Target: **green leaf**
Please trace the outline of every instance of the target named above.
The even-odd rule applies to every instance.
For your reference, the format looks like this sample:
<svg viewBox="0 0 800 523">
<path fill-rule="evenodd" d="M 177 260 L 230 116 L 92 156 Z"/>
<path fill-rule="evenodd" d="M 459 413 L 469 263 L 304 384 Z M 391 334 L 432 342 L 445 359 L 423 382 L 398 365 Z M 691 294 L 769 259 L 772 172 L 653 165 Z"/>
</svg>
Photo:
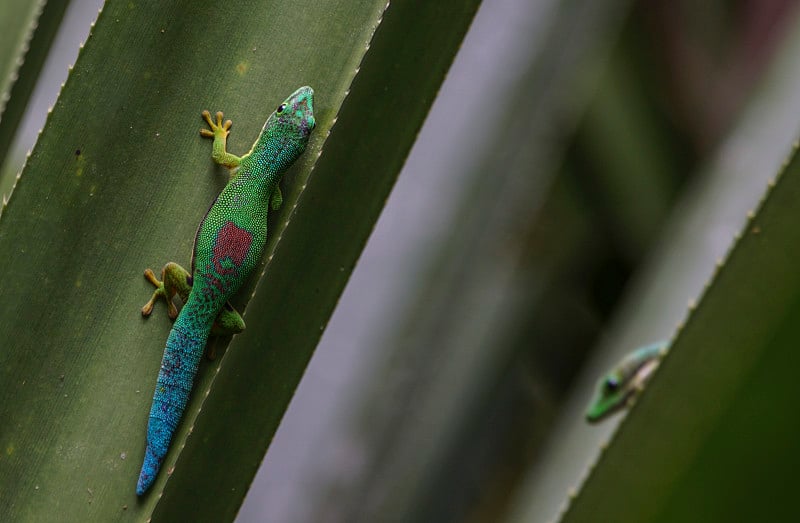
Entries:
<svg viewBox="0 0 800 523">
<path fill-rule="evenodd" d="M 747 218 L 748 209 L 755 207 L 771 173 L 777 173 L 796 132 L 800 75 L 795 60 L 800 42 L 796 30 L 788 38 L 743 117 L 702 181 L 676 211 L 666 241 L 653 254 L 653 266 L 642 275 L 636 290 L 621 314 L 624 318 L 608 336 L 608 359 L 612 361 L 641 342 L 668 336 L 686 309 L 686 300 L 699 294 L 727 245 L 709 240 L 741 229 L 743 235 L 687 322 L 659 371 L 603 452 L 611 425 L 588 428 L 580 418 L 594 382 L 611 362 L 593 365 L 575 392 L 555 430 L 553 444 L 519 493 L 517 509 L 509 521 L 552 520 L 564 492 L 579 487 L 586 463 L 601 456 L 584 485 L 570 496 L 569 509 L 560 521 L 678 521 L 785 520 L 794 507 L 778 498 L 789 474 L 773 453 L 779 451 L 787 464 L 795 463 L 800 449 L 790 440 L 796 429 L 788 401 L 796 396 L 794 381 L 784 375 L 797 367 L 783 345 L 789 335 L 785 326 L 796 314 L 797 284 L 791 261 L 798 239 L 790 202 L 797 197 L 797 153 L 754 218 Z"/>
<path fill-rule="evenodd" d="M 557 179 L 561 157 L 596 81 L 603 58 L 620 25 L 621 2 L 587 2 L 520 5 L 514 23 L 541 31 L 530 39 L 535 43 L 509 62 L 516 66 L 486 91 L 478 106 L 480 123 L 458 133 L 467 144 L 482 144 L 475 152 L 462 150 L 448 161 L 450 165 L 465 165 L 468 172 L 448 177 L 447 204 L 459 207 L 437 225 L 442 234 L 426 242 L 421 271 L 403 285 L 402 302 L 370 357 L 380 359 L 366 374 L 365 382 L 343 410 L 348 432 L 340 437 L 359 450 L 358 465 L 347 464 L 347 475 L 320 471 L 328 480 L 308 520 L 378 521 L 388 513 L 397 521 L 461 521 L 470 503 L 484 503 L 489 494 L 473 495 L 476 481 L 488 490 L 506 490 L 480 475 L 502 449 L 507 424 L 497 422 L 496 398 L 523 394 L 511 384 L 520 365 L 518 351 L 536 351 L 537 390 L 547 399 L 525 414 L 536 428 L 526 448 L 536 448 L 549 428 L 560 377 L 546 373 L 562 347 L 596 329 L 596 322 L 560 294 L 569 275 L 598 261 L 587 253 L 592 220 L 580 207 L 581 195 Z M 550 346 L 544 339 L 565 344 Z M 491 33 L 502 24 L 483 29 Z"/>
<path fill-rule="evenodd" d="M 105 5 L 0 221 L 0 268 L 7 276 L 0 291 L 0 332 L 8 342 L 0 351 L 0 386 L 6 401 L 0 407 L 5 429 L 0 432 L 0 515 L 10 520 L 51 518 L 55 510 L 64 519 L 232 519 L 398 172 L 476 8 L 475 0 L 450 5 L 397 3 L 384 13 L 385 2 L 332 0 L 303 4 L 256 0 L 236 4 L 186 1 L 153 9 L 134 2 L 111 0 Z M 147 413 L 169 324 L 162 306 L 146 321 L 137 312 L 153 290 L 140 274 L 169 260 L 188 263 L 194 228 L 226 179 L 209 159 L 210 143 L 198 136 L 201 109 L 222 110 L 235 121 L 228 147 L 237 154 L 246 151 L 269 113 L 291 90 L 305 83 L 316 88 L 317 127 L 305 155 L 284 179 L 284 206 L 274 220 L 263 273 L 236 300 L 240 307 L 253 297 L 244 315 L 249 327 L 227 349 L 219 342 L 215 362 L 202 364 L 193 396 L 158 480 L 149 494 L 139 501 L 133 493 L 143 454 Z"/>
<path fill-rule="evenodd" d="M 9 148 L 32 93 L 42 67 L 70 0 L 54 1 L 6 0 L 0 4 L 0 195 L 8 195 L 12 187 L 17 171 L 9 166 L 7 161 Z"/>
<path fill-rule="evenodd" d="M 791 498 L 792 482 L 800 457 L 796 434 L 800 424 L 792 412 L 800 388 L 794 374 L 800 366 L 797 348 L 800 336 L 796 327 L 800 318 L 800 274 L 795 263 L 800 255 L 800 229 L 796 226 L 795 211 L 800 192 L 800 156 L 795 153 L 761 209 L 749 222 L 741 239 L 678 337 L 650 386 L 616 435 L 613 442 L 563 520 L 569 522 L 606 520 L 625 521 L 673 521 L 790 520 L 797 509 Z M 731 460 L 735 460 L 735 474 L 731 470 Z"/>
</svg>

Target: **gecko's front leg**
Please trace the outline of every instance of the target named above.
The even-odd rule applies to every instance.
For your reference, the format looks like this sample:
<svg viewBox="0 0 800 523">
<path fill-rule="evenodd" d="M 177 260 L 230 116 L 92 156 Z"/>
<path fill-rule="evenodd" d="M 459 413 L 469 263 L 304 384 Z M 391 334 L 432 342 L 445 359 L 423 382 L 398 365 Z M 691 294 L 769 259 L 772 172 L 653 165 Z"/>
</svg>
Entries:
<svg viewBox="0 0 800 523">
<path fill-rule="evenodd" d="M 201 128 L 200 134 L 205 137 L 209 137 L 214 139 L 212 147 L 212 158 L 216 163 L 233 170 L 239 166 L 242 159 L 226 151 L 226 142 L 232 123 L 230 119 L 223 123 L 223 113 L 220 111 L 216 113 L 216 122 L 212 121 L 211 115 L 208 110 L 203 110 L 202 115 L 211 129 Z"/>
</svg>

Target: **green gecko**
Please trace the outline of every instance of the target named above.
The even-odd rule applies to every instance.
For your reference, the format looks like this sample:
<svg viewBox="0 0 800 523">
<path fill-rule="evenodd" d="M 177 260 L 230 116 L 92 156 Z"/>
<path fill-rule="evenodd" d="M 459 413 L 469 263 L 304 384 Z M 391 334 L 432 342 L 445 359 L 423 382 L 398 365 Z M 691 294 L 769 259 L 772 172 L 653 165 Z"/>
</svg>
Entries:
<svg viewBox="0 0 800 523">
<path fill-rule="evenodd" d="M 160 282 L 149 268 L 144 276 L 157 287 L 151 299 L 141 310 L 146 317 L 152 312 L 155 301 L 163 297 L 167 303 L 169 316 L 175 320 L 167 341 L 156 385 L 148 423 L 145 455 L 136 490 L 142 496 L 154 482 L 186 405 L 203 351 L 210 334 L 231 334 L 244 330 L 244 321 L 228 302 L 259 262 L 267 240 L 267 217 L 269 209 L 276 210 L 282 205 L 282 197 L 278 184 L 285 171 L 304 151 L 315 122 L 313 111 L 313 89 L 301 86 L 269 116 L 251 150 L 240 158 L 226 151 L 226 141 L 232 121 L 223 122 L 223 114 L 218 112 L 214 123 L 208 110 L 201 113 L 211 129 L 200 129 L 201 136 L 213 138 L 212 159 L 230 170 L 230 180 L 211 206 L 198 227 L 194 242 L 191 272 L 174 263 L 165 264 Z M 171 301 L 176 292 L 185 303 L 179 313 Z"/>
<path fill-rule="evenodd" d="M 638 349 L 627 355 L 615 368 L 610 371 L 598 382 L 595 394 L 586 411 L 586 418 L 588 422 L 593 423 L 599 422 L 619 410 L 627 406 L 632 399 L 635 392 L 642 389 L 645 383 L 659 364 L 661 357 L 667 352 L 668 342 L 659 342 Z"/>
</svg>

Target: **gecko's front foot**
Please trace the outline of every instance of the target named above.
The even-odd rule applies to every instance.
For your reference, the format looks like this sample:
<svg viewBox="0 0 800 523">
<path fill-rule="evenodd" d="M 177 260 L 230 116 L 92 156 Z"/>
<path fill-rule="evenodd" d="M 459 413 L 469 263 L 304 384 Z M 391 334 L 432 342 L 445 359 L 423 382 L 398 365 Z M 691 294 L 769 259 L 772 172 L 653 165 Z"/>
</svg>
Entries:
<svg viewBox="0 0 800 523">
<path fill-rule="evenodd" d="M 221 135 L 221 138 L 227 138 L 230 131 L 229 130 L 232 124 L 231 120 L 228 120 L 223 123 L 223 114 L 220 110 L 216 114 L 216 123 L 212 120 L 210 112 L 207 109 L 202 112 L 203 119 L 204 118 L 212 130 L 201 128 L 200 132 L 201 136 L 214 138 L 218 135 Z"/>
<path fill-rule="evenodd" d="M 212 159 L 217 163 L 231 169 L 238 167 L 242 159 L 226 151 L 226 141 L 229 134 L 232 123 L 229 119 L 223 122 L 223 114 L 221 111 L 216 113 L 216 121 L 212 120 L 212 117 L 209 111 L 205 110 L 202 115 L 211 130 L 203 128 L 200 131 L 201 136 L 206 137 L 213 138 L 212 155 Z"/>
<path fill-rule="evenodd" d="M 152 312 L 155 302 L 162 297 L 166 302 L 168 307 L 168 315 L 173 321 L 177 316 L 178 312 L 176 307 L 172 301 L 172 298 L 176 292 L 173 285 L 170 293 L 165 287 L 164 281 L 166 280 L 165 274 L 168 269 L 168 263 L 162 270 L 161 281 L 157 279 L 153 271 L 149 268 L 144 271 L 145 278 L 153 284 L 156 288 L 148 302 L 142 307 L 141 311 L 143 316 L 148 317 Z"/>
</svg>

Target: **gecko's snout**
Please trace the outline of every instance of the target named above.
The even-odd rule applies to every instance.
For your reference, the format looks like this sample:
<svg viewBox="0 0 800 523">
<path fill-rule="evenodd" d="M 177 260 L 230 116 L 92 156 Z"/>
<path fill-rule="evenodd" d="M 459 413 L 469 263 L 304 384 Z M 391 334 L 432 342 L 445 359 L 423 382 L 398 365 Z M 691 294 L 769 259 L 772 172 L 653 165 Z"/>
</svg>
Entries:
<svg viewBox="0 0 800 523">
<path fill-rule="evenodd" d="M 313 110 L 314 92 L 312 88 L 308 86 L 304 86 L 297 89 L 289 98 L 295 111 L 299 111 L 299 115 L 301 111 L 304 116 L 309 115 L 313 116 Z"/>
<path fill-rule="evenodd" d="M 305 135 L 309 135 L 315 126 L 315 121 L 313 105 L 313 100 L 314 92 L 312 88 L 308 86 L 304 86 L 298 90 L 301 94 L 298 98 L 299 111 L 302 115 L 302 122 L 301 126 Z"/>
<path fill-rule="evenodd" d="M 288 100 L 291 106 L 293 117 L 301 129 L 303 136 L 307 137 L 311 132 L 315 126 L 314 110 L 313 106 L 314 98 L 314 90 L 309 86 L 304 86 L 299 88 L 290 96 Z"/>
<path fill-rule="evenodd" d="M 307 116 L 313 119 L 314 110 L 313 106 L 314 98 L 314 92 L 312 88 L 308 86 L 304 86 L 297 90 L 297 99 L 299 107 Z"/>
</svg>

